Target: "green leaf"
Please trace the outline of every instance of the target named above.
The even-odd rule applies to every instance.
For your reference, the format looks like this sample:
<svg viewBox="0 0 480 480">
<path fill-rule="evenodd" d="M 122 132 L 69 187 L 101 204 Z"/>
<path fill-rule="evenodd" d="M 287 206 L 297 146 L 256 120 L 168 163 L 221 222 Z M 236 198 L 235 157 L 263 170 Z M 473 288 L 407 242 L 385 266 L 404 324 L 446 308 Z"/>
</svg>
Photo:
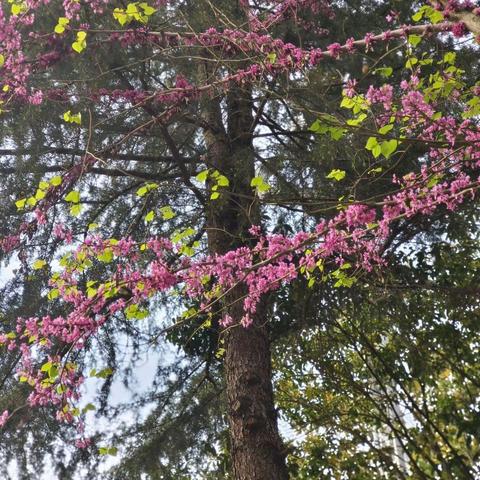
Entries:
<svg viewBox="0 0 480 480">
<path fill-rule="evenodd" d="M 54 32 L 58 34 L 60 34 L 64 33 L 65 29 L 65 28 L 69 23 L 69 19 L 65 17 L 59 17 L 58 22 L 54 29 Z"/>
<path fill-rule="evenodd" d="M 114 258 L 113 253 L 113 251 L 109 248 L 107 248 L 101 253 L 97 255 L 98 260 L 104 263 L 108 263 L 112 262 L 113 258 Z"/>
<path fill-rule="evenodd" d="M 413 69 L 413 66 L 418 63 L 418 59 L 414 57 L 407 59 L 406 65 L 405 63 L 406 68 Z"/>
<path fill-rule="evenodd" d="M 77 191 L 70 191 L 65 198 L 65 201 L 73 203 L 79 203 L 80 199 L 80 193 Z"/>
<path fill-rule="evenodd" d="M 145 222 L 147 223 L 152 222 L 155 216 L 155 212 L 152 210 L 150 211 L 149 211 L 145 217 Z"/>
<path fill-rule="evenodd" d="M 57 394 L 61 395 L 66 392 L 67 388 L 65 385 L 59 384 L 58 386 L 57 384 L 56 390 Z"/>
<path fill-rule="evenodd" d="M 396 150 L 398 146 L 398 142 L 395 138 L 391 140 L 384 142 L 382 142 L 381 147 L 381 153 L 388 159 Z"/>
<path fill-rule="evenodd" d="M 226 349 L 224 348 L 219 348 L 215 354 L 215 356 L 217 359 L 221 359 L 224 355 L 226 351 Z"/>
<path fill-rule="evenodd" d="M 255 177 L 251 179 L 250 185 L 253 187 L 257 187 L 262 184 L 263 184 L 263 178 L 261 177 Z"/>
<path fill-rule="evenodd" d="M 18 210 L 20 210 L 24 208 L 27 201 L 27 200 L 28 199 L 24 198 L 16 201 L 15 204 Z"/>
<path fill-rule="evenodd" d="M 103 369 L 97 372 L 96 372 L 95 376 L 98 378 L 102 378 L 105 379 L 111 376 L 113 373 L 114 372 L 112 368 L 108 367 L 107 367 Z"/>
<path fill-rule="evenodd" d="M 229 186 L 229 182 L 228 178 L 222 175 L 219 175 L 217 179 L 217 185 L 220 186 L 225 187 Z"/>
<path fill-rule="evenodd" d="M 204 183 L 207 179 L 209 171 L 209 169 L 207 169 L 200 172 L 196 175 L 196 179 L 200 182 Z"/>
<path fill-rule="evenodd" d="M 429 188 L 431 188 L 438 184 L 439 182 L 443 177 L 443 175 L 439 173 L 437 173 L 430 178 L 426 186 Z"/>
<path fill-rule="evenodd" d="M 383 135 L 387 134 L 389 132 L 393 129 L 393 124 L 387 124 L 379 129 L 379 133 Z"/>
<path fill-rule="evenodd" d="M 73 42 L 72 45 L 72 49 L 78 53 L 80 53 L 84 50 L 85 46 L 85 44 L 81 42 Z"/>
<path fill-rule="evenodd" d="M 56 175 L 56 176 L 50 179 L 50 185 L 55 186 L 53 187 L 58 187 L 62 182 L 62 177 L 61 177 L 58 175 Z"/>
<path fill-rule="evenodd" d="M 424 12 L 425 11 L 421 10 L 420 11 L 416 13 L 412 16 L 412 20 L 416 22 L 418 22 L 422 20 Z"/>
<path fill-rule="evenodd" d="M 365 147 L 366 149 L 371 151 L 378 145 L 378 141 L 376 137 L 369 137 L 368 139 Z"/>
<path fill-rule="evenodd" d="M 146 186 L 143 186 L 138 189 L 136 193 L 137 196 L 142 197 L 148 192 L 148 190 Z"/>
<path fill-rule="evenodd" d="M 47 295 L 47 297 L 49 300 L 53 300 L 59 296 L 59 289 L 55 288 L 55 289 L 50 290 Z"/>
<path fill-rule="evenodd" d="M 383 77 L 386 78 L 390 77 L 393 73 L 393 68 L 391 67 L 383 67 L 375 69 L 373 73 L 378 74 L 379 74 Z"/>
<path fill-rule="evenodd" d="M 45 191 L 40 189 L 37 189 L 35 196 L 36 200 L 38 201 L 44 199 L 46 195 Z"/>
<path fill-rule="evenodd" d="M 171 237 L 171 241 L 174 243 L 178 243 L 179 242 L 185 238 L 191 235 L 193 235 L 197 232 L 192 228 L 188 228 L 184 230 L 179 232 L 178 231 L 174 233 Z"/>
<path fill-rule="evenodd" d="M 139 5 L 142 8 L 144 15 L 149 16 L 156 12 L 156 9 L 150 6 L 145 2 L 139 3 Z"/>
<path fill-rule="evenodd" d="M 86 39 L 87 33 L 84 31 L 81 31 L 77 32 L 77 37 L 76 41 L 72 44 L 72 49 L 78 53 L 81 53 L 86 47 Z"/>
<path fill-rule="evenodd" d="M 267 59 L 270 64 L 275 64 L 276 60 L 277 60 L 277 56 L 275 52 L 271 52 L 267 55 Z"/>
<path fill-rule="evenodd" d="M 24 4 L 13 4 L 11 8 L 11 12 L 13 16 L 16 16 L 20 14 L 26 10 L 26 8 Z"/>
<path fill-rule="evenodd" d="M 355 105 L 355 103 L 353 99 L 349 97 L 345 96 L 344 96 L 340 105 L 343 108 L 352 109 Z"/>
<path fill-rule="evenodd" d="M 80 214 L 82 209 L 82 205 L 78 204 L 73 204 L 70 208 L 70 214 L 75 217 L 79 215 Z"/>
<path fill-rule="evenodd" d="M 454 65 L 456 58 L 456 53 L 454 52 L 448 52 L 444 55 L 443 60 L 443 62 L 452 65 Z"/>
<path fill-rule="evenodd" d="M 357 126 L 361 124 L 367 117 L 367 115 L 366 113 L 362 113 L 356 117 L 352 119 L 347 120 L 347 124 L 351 126 Z"/>
<path fill-rule="evenodd" d="M 96 409 L 95 405 L 91 404 L 93 403 L 89 403 L 83 407 L 82 412 L 83 413 L 85 413 L 89 411 L 95 411 Z"/>
<path fill-rule="evenodd" d="M 126 14 L 124 10 L 119 8 L 115 8 L 113 12 L 113 17 L 119 22 L 121 26 L 124 26 L 126 23 L 131 21 L 131 20 L 130 16 Z"/>
<path fill-rule="evenodd" d="M 45 260 L 41 259 L 37 259 L 33 264 L 33 269 L 36 270 L 42 269 L 47 263 Z"/>
<path fill-rule="evenodd" d="M 214 192 L 210 195 L 210 199 L 213 200 L 215 200 L 219 198 L 220 194 L 219 192 Z"/>
<path fill-rule="evenodd" d="M 52 365 L 52 362 L 50 361 L 45 363 L 44 363 L 41 368 L 41 372 L 48 372 Z"/>
<path fill-rule="evenodd" d="M 250 185 L 255 188 L 256 188 L 258 192 L 264 192 L 268 191 L 271 187 L 265 182 L 264 181 L 262 177 L 258 176 L 255 177 L 251 179 Z"/>
<path fill-rule="evenodd" d="M 158 184 L 154 183 L 149 183 L 139 188 L 136 193 L 137 196 L 142 197 L 144 196 L 149 192 L 157 188 L 158 188 Z"/>
<path fill-rule="evenodd" d="M 331 127 L 329 131 L 330 131 L 330 135 L 333 140 L 337 141 L 339 140 L 345 135 L 346 129 L 339 127 Z M 357 113 L 359 112 L 354 112 Z"/>
<path fill-rule="evenodd" d="M 87 298 L 91 299 L 91 298 L 95 297 L 96 293 L 97 293 L 97 289 L 90 287 L 88 288 L 87 289 Z"/>
<path fill-rule="evenodd" d="M 48 371 L 48 375 L 50 379 L 55 379 L 58 375 L 58 367 L 54 364 L 52 364 Z"/>
<path fill-rule="evenodd" d="M 444 16 L 443 15 L 440 11 L 434 9 L 430 9 L 432 10 L 431 13 L 428 14 L 429 20 L 434 24 L 436 24 L 441 22 L 444 20 Z"/>
<path fill-rule="evenodd" d="M 319 119 L 317 119 L 309 128 L 309 130 L 315 133 L 322 134 L 326 133 L 329 129 L 330 128 L 326 125 L 321 123 Z"/>
<path fill-rule="evenodd" d="M 414 47 L 415 47 L 421 42 L 422 38 L 420 35 L 412 34 L 408 36 L 408 43 L 409 43 Z"/>
<path fill-rule="evenodd" d="M 373 148 L 372 153 L 374 157 L 374 158 L 378 158 L 380 155 L 382 151 L 381 146 L 382 145 L 378 144 Z"/>
<path fill-rule="evenodd" d="M 346 172 L 343 170 L 338 169 L 334 169 L 325 177 L 328 179 L 333 179 L 337 181 L 340 181 L 344 179 L 346 175 Z"/>
<path fill-rule="evenodd" d="M 165 206 L 159 209 L 162 214 L 162 219 L 164 220 L 168 220 L 174 218 L 176 215 L 170 206 Z"/>
</svg>

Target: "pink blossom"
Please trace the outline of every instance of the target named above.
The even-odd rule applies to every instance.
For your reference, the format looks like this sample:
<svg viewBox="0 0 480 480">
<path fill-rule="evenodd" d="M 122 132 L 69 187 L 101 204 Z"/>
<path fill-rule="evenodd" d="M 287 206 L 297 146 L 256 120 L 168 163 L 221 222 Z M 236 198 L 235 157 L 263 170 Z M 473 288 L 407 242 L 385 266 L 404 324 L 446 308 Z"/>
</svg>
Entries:
<svg viewBox="0 0 480 480">
<path fill-rule="evenodd" d="M 89 438 L 80 438 L 82 439 L 77 439 L 75 442 L 75 446 L 80 449 L 84 449 L 89 447 L 92 443 L 92 440 Z"/>
<path fill-rule="evenodd" d="M 332 43 L 334 44 L 330 44 L 327 48 L 332 58 L 337 59 L 340 57 L 340 54 L 342 50 L 342 46 L 338 43 Z"/>
<path fill-rule="evenodd" d="M 8 420 L 9 416 L 9 414 L 8 410 L 5 410 L 0 416 L 0 428 L 4 426 Z"/>
</svg>

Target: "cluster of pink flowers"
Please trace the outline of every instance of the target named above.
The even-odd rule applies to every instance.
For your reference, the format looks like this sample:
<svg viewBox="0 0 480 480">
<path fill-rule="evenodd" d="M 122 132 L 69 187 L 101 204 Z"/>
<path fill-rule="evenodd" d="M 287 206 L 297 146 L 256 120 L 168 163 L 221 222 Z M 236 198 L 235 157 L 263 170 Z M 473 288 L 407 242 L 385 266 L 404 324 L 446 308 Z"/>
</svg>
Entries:
<svg viewBox="0 0 480 480">
<path fill-rule="evenodd" d="M 454 24 L 443 24 L 415 27 L 406 27 L 376 35 L 368 32 L 363 40 L 348 39 L 344 45 L 334 42 L 323 50 L 318 48 L 303 49 L 274 38 L 269 34 L 265 25 L 273 25 L 269 19 L 263 27 L 247 32 L 229 29 L 221 31 L 211 28 L 201 34 L 161 33 L 150 32 L 144 27 L 127 30 L 123 33 L 107 33 L 108 39 L 113 42 L 119 42 L 124 46 L 131 44 L 146 43 L 158 45 L 162 48 L 169 46 L 204 46 L 217 49 L 225 57 L 238 53 L 255 54 L 259 56 L 259 62 L 229 75 L 219 82 L 200 86 L 188 84 L 159 92 L 126 91 L 122 90 L 91 92 L 91 98 L 97 98 L 101 96 L 125 100 L 138 105 L 144 100 L 153 96 L 159 102 L 170 104 L 180 104 L 218 87 L 225 88 L 232 82 L 255 81 L 263 74 L 278 75 L 314 66 L 321 60 L 328 57 L 339 58 L 341 54 L 351 53 L 357 48 L 364 47 L 367 51 L 372 49 L 375 43 L 405 36 L 414 31 L 424 32 L 454 28 Z M 8 92 L 0 92 L 0 100 L 15 99 L 36 105 L 51 97 L 52 92 L 38 90 L 30 80 L 32 72 L 36 69 L 50 67 L 65 55 L 60 53 L 63 40 L 51 34 L 43 35 L 36 31 L 30 32 L 30 36 L 36 36 L 38 44 L 47 50 L 38 52 L 34 58 L 27 58 L 24 51 L 22 27 L 30 27 L 36 14 L 41 13 L 40 7 L 44 2 L 30 1 L 28 15 L 10 16 L 7 20 L 0 8 L 0 52 L 5 58 L 5 63 L 0 69 L 4 82 L 13 87 Z M 327 17 L 333 14 L 327 2 L 316 0 L 286 0 L 274 3 L 274 18 L 284 19 L 286 14 L 294 10 L 310 10 L 315 13 L 323 12 Z M 73 21 L 78 20 L 79 8 L 88 8 L 99 14 L 103 12 L 108 0 L 89 0 L 83 7 L 78 1 L 64 0 L 65 16 Z M 271 54 L 275 54 L 274 61 L 264 61 Z M 245 7 L 251 12 L 255 9 L 245 3 Z M 88 25 L 80 25 L 85 31 L 89 29 Z"/>
<path fill-rule="evenodd" d="M 271 11 L 263 18 L 256 10 L 256 8 L 249 6 L 247 1 L 243 2 L 247 9 L 249 19 L 250 27 L 255 30 L 268 30 L 273 26 L 289 19 L 294 19 L 298 24 L 298 18 L 300 14 L 313 15 L 317 15 L 321 14 L 327 18 L 334 18 L 334 12 L 329 3 L 324 0 L 275 0 L 267 3 L 273 4 Z"/>
<path fill-rule="evenodd" d="M 366 95 L 367 100 L 368 100 L 372 103 L 382 103 L 383 107 L 387 112 L 391 110 L 393 99 L 393 86 L 388 84 L 384 84 L 381 88 L 377 88 L 371 85 Z"/>
<path fill-rule="evenodd" d="M 9 417 L 9 413 L 6 409 L 0 416 L 0 427 L 3 427 L 6 423 Z"/>
<path fill-rule="evenodd" d="M 476 8 L 475 2 L 469 0 L 449 0 L 441 3 L 435 0 L 436 7 L 447 17 L 453 13 L 457 11 L 472 10 L 480 10 Z"/>
</svg>

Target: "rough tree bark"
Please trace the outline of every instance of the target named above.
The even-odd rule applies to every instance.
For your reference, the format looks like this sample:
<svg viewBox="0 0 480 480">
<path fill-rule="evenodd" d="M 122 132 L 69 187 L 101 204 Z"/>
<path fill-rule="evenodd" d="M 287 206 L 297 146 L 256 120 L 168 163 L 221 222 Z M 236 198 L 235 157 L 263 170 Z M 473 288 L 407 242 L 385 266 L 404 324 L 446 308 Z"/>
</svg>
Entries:
<svg viewBox="0 0 480 480">
<path fill-rule="evenodd" d="M 231 455 L 235 480 L 284 480 L 288 478 L 283 445 L 279 433 L 273 395 L 269 336 L 265 327 L 267 310 L 265 304 L 258 309 L 250 328 L 236 327 L 223 331 L 226 353 L 224 362 L 231 444 Z M 254 175 L 254 153 L 252 141 L 252 93 L 248 86 L 232 88 L 227 96 L 226 105 L 223 110 L 219 99 L 210 99 L 204 106 L 205 119 L 209 126 L 204 132 L 209 167 L 216 169 L 229 178 L 231 194 L 224 194 L 218 199 L 210 202 L 207 211 L 208 239 L 210 254 L 222 253 L 248 243 L 250 225 L 260 223 L 260 214 L 258 202 L 253 196 L 250 182 Z M 237 321 L 242 315 L 242 301 L 237 301 L 242 295 L 242 288 L 238 287 L 225 298 L 224 309 Z M 226 120 L 226 127 L 222 115 Z"/>
</svg>

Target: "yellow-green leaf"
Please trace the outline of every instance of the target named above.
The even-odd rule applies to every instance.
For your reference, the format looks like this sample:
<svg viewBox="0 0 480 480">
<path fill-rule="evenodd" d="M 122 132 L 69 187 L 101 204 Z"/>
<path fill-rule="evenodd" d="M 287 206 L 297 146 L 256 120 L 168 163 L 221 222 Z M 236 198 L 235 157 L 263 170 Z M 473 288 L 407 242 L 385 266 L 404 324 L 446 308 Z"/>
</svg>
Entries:
<svg viewBox="0 0 480 480">
<path fill-rule="evenodd" d="M 28 199 L 24 198 L 16 201 L 15 204 L 18 210 L 20 210 L 24 208 L 27 201 L 27 200 Z"/>
<path fill-rule="evenodd" d="M 196 179 L 200 182 L 204 183 L 208 177 L 209 169 L 207 169 L 200 172 L 196 175 Z"/>
<path fill-rule="evenodd" d="M 415 47 L 421 42 L 422 38 L 420 35 L 412 34 L 408 36 L 408 43 Z"/>
<path fill-rule="evenodd" d="M 113 259 L 113 252 L 110 248 L 106 248 L 102 253 L 97 256 L 98 260 L 104 263 L 110 263 Z"/>
<path fill-rule="evenodd" d="M 65 198 L 65 201 L 73 203 L 79 203 L 80 199 L 80 193 L 77 191 L 70 191 Z"/>
<path fill-rule="evenodd" d="M 71 215 L 76 217 L 77 216 L 81 213 L 82 207 L 80 204 L 73 204 L 70 208 L 70 213 Z"/>
<path fill-rule="evenodd" d="M 55 289 L 57 288 L 50 290 L 48 294 L 47 293 L 47 297 L 49 300 L 53 300 L 59 296 L 59 289 Z"/>
<path fill-rule="evenodd" d="M 45 191 L 40 189 L 37 189 L 35 196 L 36 200 L 38 201 L 44 199 L 46 195 Z"/>
<path fill-rule="evenodd" d="M 229 182 L 228 178 L 222 175 L 219 175 L 217 179 L 217 184 L 218 186 L 222 186 L 224 187 L 229 186 Z"/>
<path fill-rule="evenodd" d="M 167 206 L 160 208 L 160 212 L 161 210 L 163 220 L 167 220 L 171 219 L 175 217 L 175 213 L 174 212 L 170 206 Z"/>
<path fill-rule="evenodd" d="M 50 180 L 50 184 L 55 187 L 61 185 L 62 181 L 62 177 L 60 176 L 55 176 Z"/>
<path fill-rule="evenodd" d="M 155 217 L 155 213 L 152 209 L 150 212 L 149 211 L 145 217 L 145 222 L 148 222 L 146 223 L 153 221 L 154 217 Z"/>
<path fill-rule="evenodd" d="M 36 270 L 42 269 L 47 263 L 45 260 L 41 259 L 37 259 L 33 264 L 33 269 Z"/>
<path fill-rule="evenodd" d="M 337 181 L 340 181 L 344 179 L 346 175 L 346 172 L 343 170 L 337 169 L 333 169 L 326 177 L 326 178 L 331 179 L 333 179 Z"/>
<path fill-rule="evenodd" d="M 398 142 L 396 139 L 394 139 L 384 142 L 382 142 L 381 147 L 381 153 L 387 158 L 389 158 L 396 150 L 398 146 Z"/>
<path fill-rule="evenodd" d="M 86 47 L 86 39 L 87 33 L 84 31 L 80 31 L 78 32 L 77 33 L 77 38 L 75 42 L 72 45 L 73 50 L 77 52 L 77 53 L 81 53 Z"/>
</svg>

